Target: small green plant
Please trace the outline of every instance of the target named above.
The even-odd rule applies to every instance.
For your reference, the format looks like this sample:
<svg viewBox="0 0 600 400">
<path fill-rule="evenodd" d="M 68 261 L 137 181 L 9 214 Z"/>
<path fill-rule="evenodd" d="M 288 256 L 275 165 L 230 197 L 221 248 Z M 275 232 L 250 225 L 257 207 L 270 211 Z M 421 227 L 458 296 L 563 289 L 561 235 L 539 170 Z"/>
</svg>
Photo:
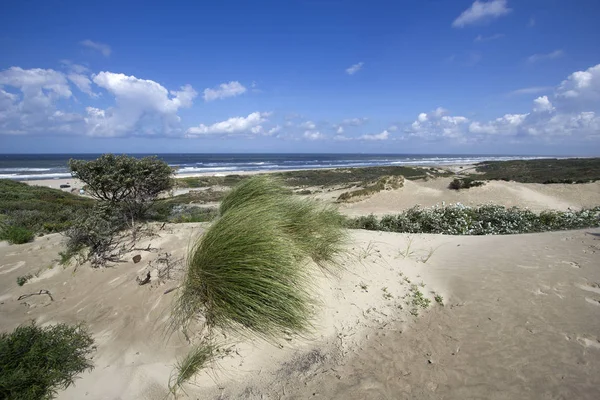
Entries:
<svg viewBox="0 0 600 400">
<path fill-rule="evenodd" d="M 477 187 L 485 185 L 485 182 L 481 181 L 474 180 L 470 178 L 455 178 L 449 185 L 449 189 L 458 190 L 464 189 L 468 189 L 473 187 Z"/>
<path fill-rule="evenodd" d="M 184 391 L 183 386 L 188 381 L 202 369 L 206 367 L 210 363 L 214 361 L 218 348 L 211 343 L 201 343 L 195 347 L 184 357 L 177 362 L 174 373 L 171 376 L 169 380 L 169 391 L 175 396 L 178 390 Z"/>
<path fill-rule="evenodd" d="M 374 243 L 370 240 L 368 244 L 365 248 L 360 247 L 358 255 L 358 259 L 362 261 L 369 257 L 372 253 L 374 251 L 375 247 Z"/>
<path fill-rule="evenodd" d="M 10 244 L 22 244 L 30 242 L 34 239 L 34 233 L 28 229 L 19 226 L 11 225 L 3 230 L 1 239 L 7 240 Z"/>
<path fill-rule="evenodd" d="M 439 294 L 435 294 L 434 297 L 434 299 L 439 305 L 444 306 L 443 297 Z"/>
<path fill-rule="evenodd" d="M 5 399 L 34 400 L 47 400 L 52 399 L 56 396 L 59 389 L 65 389 L 74 383 L 75 377 L 85 371 L 94 368 L 90 358 L 95 349 L 93 340 L 82 324 L 74 326 L 63 324 L 42 327 L 32 324 L 19 326 L 11 333 L 1 333 L 0 338 L 0 398 Z"/>
<path fill-rule="evenodd" d="M 18 285 L 19 286 L 23 286 L 26 282 L 32 278 L 33 278 L 33 276 L 32 274 L 28 274 L 26 275 L 17 277 L 16 281 Z"/>
<path fill-rule="evenodd" d="M 410 303 L 417 311 L 419 307 L 420 308 L 425 309 L 429 307 L 431 300 L 425 297 L 423 293 L 420 291 L 419 286 L 412 284 L 410 290 L 412 299 L 411 299 Z M 420 286 L 423 287 L 424 285 Z"/>
</svg>

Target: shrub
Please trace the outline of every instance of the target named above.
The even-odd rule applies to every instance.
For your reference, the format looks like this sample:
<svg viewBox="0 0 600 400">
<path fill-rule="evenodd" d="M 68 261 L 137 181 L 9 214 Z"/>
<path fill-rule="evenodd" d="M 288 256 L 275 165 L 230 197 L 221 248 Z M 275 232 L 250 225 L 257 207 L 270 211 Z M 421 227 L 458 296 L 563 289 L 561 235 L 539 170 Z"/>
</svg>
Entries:
<svg viewBox="0 0 600 400">
<path fill-rule="evenodd" d="M 178 361 L 175 367 L 176 373 L 171 376 L 169 382 L 169 390 L 175 396 L 178 389 L 183 389 L 183 384 L 189 380 L 193 376 L 197 373 L 209 363 L 213 361 L 218 351 L 218 347 L 212 343 L 208 342 L 196 346 L 184 357 Z"/>
<path fill-rule="evenodd" d="M 375 182 L 368 185 L 361 189 L 353 191 L 343 193 L 338 197 L 337 202 L 346 202 L 351 200 L 357 197 L 367 197 L 384 190 L 390 190 L 397 189 L 403 187 L 404 183 L 404 176 L 383 176 Z"/>
<path fill-rule="evenodd" d="M 126 225 L 122 215 L 111 207 L 103 204 L 99 204 L 91 210 L 79 214 L 74 224 L 64 233 L 67 238 L 66 251 L 61 254 L 61 262 L 66 263 L 74 254 L 81 254 L 86 250 L 88 251 L 83 260 L 90 260 L 94 267 L 104 266 L 107 261 L 115 260 L 116 256 L 115 252 L 119 244 L 118 240 L 120 231 L 124 229 Z"/>
<path fill-rule="evenodd" d="M 93 368 L 90 357 L 94 349 L 93 340 L 82 325 L 72 326 L 61 324 L 44 327 L 38 327 L 33 323 L 29 325 L 18 326 L 12 333 L 1 333 L 0 338 L 0 399 L 30 400 L 51 399 L 57 395 L 58 389 L 65 389 L 71 385 L 78 374 Z"/>
<path fill-rule="evenodd" d="M 145 157 L 140 159 L 124 155 L 116 156 L 112 154 L 105 154 L 95 160 L 91 161 L 70 159 L 69 165 L 73 177 L 82 180 L 86 185 L 87 192 L 97 199 L 109 203 L 114 207 L 124 211 L 129 218 L 136 219 L 143 217 L 148 208 L 160 193 L 172 189 L 175 183 L 173 169 L 166 163 L 154 157 Z"/>
<path fill-rule="evenodd" d="M 474 180 L 470 178 L 455 178 L 449 185 L 449 189 L 457 190 L 464 189 L 468 189 L 472 187 L 476 187 L 483 186 L 486 182 Z"/>
<path fill-rule="evenodd" d="M 30 242 L 34 239 L 34 233 L 27 229 L 19 226 L 11 225 L 7 226 L 9 227 L 4 228 L 2 233 L 0 239 L 6 240 L 12 244 L 22 244 Z"/>
<path fill-rule="evenodd" d="M 372 215 L 354 218 L 347 221 L 347 226 L 353 228 L 408 233 L 436 233 L 456 235 L 519 234 L 557 230 L 578 229 L 600 226 L 600 207 L 575 211 L 545 211 L 537 215 L 529 210 L 525 210 L 514 207 L 510 208 L 496 205 L 487 205 L 476 207 L 469 207 L 459 204 L 440 207 L 435 207 L 428 209 L 423 209 L 415 207 L 396 215 L 390 215 L 379 218 Z"/>
<path fill-rule="evenodd" d="M 33 277 L 32 273 L 27 275 L 17 277 L 16 281 L 18 285 L 18 286 L 22 286 Z"/>
</svg>

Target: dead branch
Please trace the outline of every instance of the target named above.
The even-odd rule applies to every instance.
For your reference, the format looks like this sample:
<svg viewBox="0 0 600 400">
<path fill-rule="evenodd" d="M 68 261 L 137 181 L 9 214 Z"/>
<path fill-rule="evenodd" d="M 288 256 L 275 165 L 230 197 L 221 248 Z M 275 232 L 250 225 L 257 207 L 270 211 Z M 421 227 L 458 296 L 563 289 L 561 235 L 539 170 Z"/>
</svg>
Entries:
<svg viewBox="0 0 600 400">
<path fill-rule="evenodd" d="M 47 290 L 42 289 L 37 293 L 25 294 L 18 297 L 17 301 L 36 295 L 41 295 L 45 294 L 49 296 L 52 302 L 54 300 L 50 292 Z"/>
</svg>

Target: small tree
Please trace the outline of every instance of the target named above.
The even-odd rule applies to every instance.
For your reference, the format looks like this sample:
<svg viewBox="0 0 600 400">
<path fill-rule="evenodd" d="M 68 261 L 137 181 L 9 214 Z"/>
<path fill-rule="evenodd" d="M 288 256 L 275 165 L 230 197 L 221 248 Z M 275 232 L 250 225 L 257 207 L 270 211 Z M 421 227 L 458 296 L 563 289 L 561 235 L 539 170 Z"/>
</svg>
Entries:
<svg viewBox="0 0 600 400">
<path fill-rule="evenodd" d="M 137 219 L 143 217 L 151 204 L 161 192 L 171 190 L 174 185 L 174 170 L 164 162 L 155 157 L 146 157 L 139 159 L 125 155 L 105 154 L 95 160 L 90 161 L 70 159 L 69 166 L 73 177 L 81 180 L 87 185 L 86 189 L 91 195 L 99 200 L 107 202 L 114 208 L 121 208 L 127 217 L 131 219 Z"/>
</svg>

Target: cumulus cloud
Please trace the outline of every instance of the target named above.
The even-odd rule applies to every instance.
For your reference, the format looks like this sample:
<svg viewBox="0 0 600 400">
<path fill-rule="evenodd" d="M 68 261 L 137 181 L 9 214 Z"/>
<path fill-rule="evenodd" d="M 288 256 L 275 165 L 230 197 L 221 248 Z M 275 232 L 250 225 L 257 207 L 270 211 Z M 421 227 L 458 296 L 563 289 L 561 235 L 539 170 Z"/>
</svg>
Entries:
<svg viewBox="0 0 600 400">
<path fill-rule="evenodd" d="M 364 65 L 364 62 L 360 62 L 358 63 L 353 65 L 346 69 L 346 73 L 349 75 L 353 75 L 362 69 Z"/>
<path fill-rule="evenodd" d="M 232 82 L 224 83 L 220 84 L 216 89 L 206 88 L 203 95 L 204 101 L 208 102 L 216 100 L 221 99 L 238 96 L 246 92 L 248 90 L 240 82 L 236 81 L 230 81 Z"/>
<path fill-rule="evenodd" d="M 312 121 L 309 120 L 304 122 L 299 125 L 300 127 L 305 128 L 309 130 L 313 130 L 316 129 L 316 124 Z"/>
<path fill-rule="evenodd" d="M 559 49 L 552 52 L 544 54 L 535 54 L 528 57 L 527 61 L 531 64 L 541 61 L 545 61 L 559 58 L 563 56 L 564 56 L 564 51 Z"/>
<path fill-rule="evenodd" d="M 85 40 L 80 42 L 81 45 L 89 48 L 99 52 L 106 57 L 109 57 L 112 51 L 111 47 L 108 45 L 103 43 L 97 42 L 90 40 Z"/>
<path fill-rule="evenodd" d="M 232 117 L 227 120 L 208 125 L 201 124 L 198 126 L 189 128 L 187 131 L 187 137 L 197 137 L 205 135 L 209 135 L 251 133 L 255 134 L 262 133 L 264 128 L 260 125 L 267 121 L 267 117 L 271 114 L 264 112 L 254 112 L 245 117 Z"/>
<path fill-rule="evenodd" d="M 121 136 L 135 134 L 166 134 L 175 133 L 179 128 L 180 121 L 177 112 L 180 108 L 190 106 L 196 93 L 191 86 L 184 86 L 180 90 L 171 92 L 156 82 L 125 75 L 108 72 L 102 72 L 90 78 L 82 73 L 86 69 L 70 66 L 71 72 L 64 73 L 50 69 L 33 69 L 25 70 L 16 66 L 0 72 L 0 89 L 2 89 L 2 107 L 0 113 L 0 133 L 39 133 L 84 134 L 92 136 Z M 57 109 L 58 104 L 68 107 L 66 102 L 72 99 L 71 85 L 92 96 L 96 95 L 91 88 L 94 86 L 105 89 L 114 99 L 116 105 L 103 109 L 87 105 L 84 115 Z M 1 87 L 12 87 L 20 92 L 18 96 L 13 94 L 5 95 L 6 91 Z"/>
<path fill-rule="evenodd" d="M 378 134 L 366 134 L 359 137 L 359 139 L 363 140 L 374 141 L 380 141 L 387 140 L 389 137 L 389 133 L 386 129 L 384 131 Z"/>
<path fill-rule="evenodd" d="M 309 140 L 317 140 L 324 139 L 324 137 L 319 131 L 311 130 L 308 130 L 303 133 L 304 138 L 305 138 Z"/>
<path fill-rule="evenodd" d="M 494 138 L 526 139 L 547 141 L 560 137 L 570 137 L 570 140 L 589 140 L 599 137 L 600 127 L 600 64 L 583 71 L 574 72 L 557 87 L 553 91 L 552 95 L 543 95 L 533 99 L 530 110 L 524 113 L 509 114 L 487 121 L 470 121 L 465 117 L 448 115 L 446 110 L 438 109 L 432 112 L 419 114 L 414 122 L 405 130 L 406 138 L 415 137 L 431 140 L 442 140 L 450 138 L 454 140 L 484 142 Z"/>
<path fill-rule="evenodd" d="M 478 23 L 500 17 L 509 14 L 512 10 L 507 7 L 507 0 L 500 0 L 482 1 L 476 0 L 469 8 L 464 11 L 453 21 L 452 26 L 461 28 L 467 25 Z"/>
</svg>

